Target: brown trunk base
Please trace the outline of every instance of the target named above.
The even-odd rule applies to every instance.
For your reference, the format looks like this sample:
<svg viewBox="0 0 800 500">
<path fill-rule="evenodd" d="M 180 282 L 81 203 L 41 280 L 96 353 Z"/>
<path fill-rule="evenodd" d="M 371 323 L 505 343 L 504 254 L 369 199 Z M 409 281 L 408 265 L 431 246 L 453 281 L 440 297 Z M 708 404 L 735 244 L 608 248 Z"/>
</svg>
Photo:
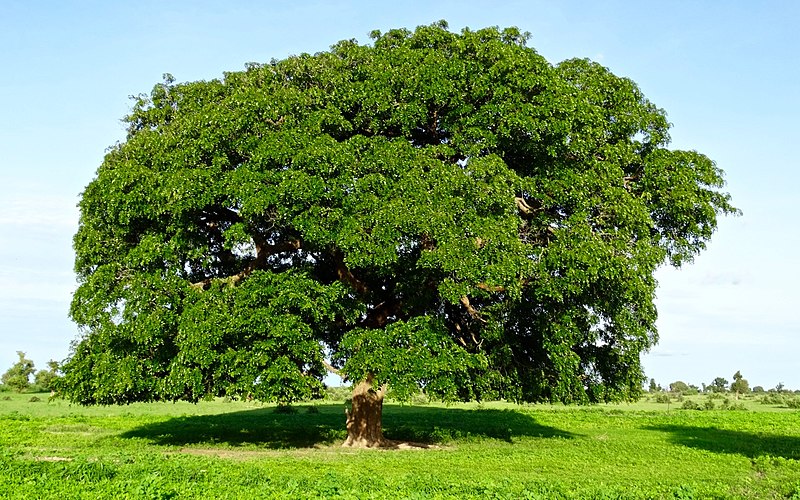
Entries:
<svg viewBox="0 0 800 500">
<path fill-rule="evenodd" d="M 384 387 L 377 391 L 372 387 L 372 376 L 354 386 L 351 409 L 346 410 L 346 417 L 347 437 L 342 447 L 368 448 L 393 447 L 394 443 L 384 438 L 382 431 L 382 406 L 386 388 Z"/>
</svg>

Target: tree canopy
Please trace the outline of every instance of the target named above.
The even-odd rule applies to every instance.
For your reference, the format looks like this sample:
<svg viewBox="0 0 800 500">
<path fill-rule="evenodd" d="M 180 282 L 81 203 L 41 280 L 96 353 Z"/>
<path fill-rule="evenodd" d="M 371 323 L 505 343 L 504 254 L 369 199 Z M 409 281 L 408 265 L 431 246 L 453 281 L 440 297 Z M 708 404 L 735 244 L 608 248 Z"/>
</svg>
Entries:
<svg viewBox="0 0 800 500">
<path fill-rule="evenodd" d="M 745 394 L 750 392 L 749 382 L 741 375 L 740 371 L 736 370 L 738 371 L 733 375 L 733 381 L 730 386 L 730 390 L 735 393 L 736 392 L 737 398 L 739 394 Z"/>
<path fill-rule="evenodd" d="M 70 314 L 83 331 L 63 369 L 60 392 L 84 405 L 159 400 L 191 400 L 223 395 L 284 402 L 318 396 L 328 369 L 354 380 L 387 385 L 399 398 L 420 390 L 446 400 L 501 398 L 517 401 L 593 402 L 630 398 L 639 394 L 644 379 L 639 356 L 657 341 L 654 270 L 666 262 L 679 266 L 702 250 L 716 228 L 718 215 L 737 213 L 724 191 L 723 172 L 703 153 L 670 149 L 666 113 L 647 100 L 634 82 L 584 58 L 551 64 L 526 44 L 529 37 L 515 28 L 448 31 L 445 22 L 429 26 L 372 33 L 371 45 L 342 40 L 327 51 L 256 64 L 214 80 L 178 83 L 169 75 L 148 94 L 138 95 L 126 120 L 127 139 L 111 148 L 80 200 L 80 225 L 74 240 L 78 281 Z"/>
<path fill-rule="evenodd" d="M 2 384 L 18 392 L 22 392 L 30 387 L 30 377 L 35 371 L 34 364 L 32 360 L 26 358 L 25 352 L 17 351 L 18 361 L 11 366 L 0 378 Z"/>
</svg>

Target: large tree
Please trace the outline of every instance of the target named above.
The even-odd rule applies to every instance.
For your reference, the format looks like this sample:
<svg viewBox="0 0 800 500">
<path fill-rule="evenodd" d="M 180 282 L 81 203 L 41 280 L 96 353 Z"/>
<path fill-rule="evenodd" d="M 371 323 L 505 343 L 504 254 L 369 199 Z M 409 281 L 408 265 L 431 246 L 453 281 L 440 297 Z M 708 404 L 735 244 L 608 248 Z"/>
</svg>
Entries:
<svg viewBox="0 0 800 500">
<path fill-rule="evenodd" d="M 420 390 L 446 400 L 501 398 L 517 401 L 595 402 L 637 397 L 644 381 L 639 356 L 656 342 L 655 269 L 667 261 L 678 266 L 702 250 L 716 227 L 718 215 L 737 212 L 722 188 L 722 170 L 699 152 L 670 150 L 666 114 L 646 99 L 635 83 L 583 58 L 552 65 L 525 44 L 528 37 L 516 29 L 449 32 L 445 23 L 373 34 L 370 46 L 342 40 L 328 51 L 257 64 L 218 80 L 176 83 L 170 76 L 134 101 L 125 142 L 113 146 L 80 200 L 81 224 L 74 240 L 79 283 L 70 312 L 83 331 L 63 369 L 62 394 L 85 405 L 160 400 L 194 400 L 223 395 L 286 403 L 319 395 L 327 372 L 334 370 L 355 383 L 346 444 L 375 446 L 384 443 L 380 425 L 382 401 L 388 387 L 400 399 Z"/>
</svg>

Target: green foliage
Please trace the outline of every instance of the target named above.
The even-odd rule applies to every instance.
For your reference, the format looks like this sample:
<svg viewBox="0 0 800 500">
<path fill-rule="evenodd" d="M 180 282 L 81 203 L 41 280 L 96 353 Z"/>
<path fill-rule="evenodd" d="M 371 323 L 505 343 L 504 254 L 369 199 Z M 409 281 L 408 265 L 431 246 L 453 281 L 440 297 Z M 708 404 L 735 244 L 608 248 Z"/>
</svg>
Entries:
<svg viewBox="0 0 800 500">
<path fill-rule="evenodd" d="M 39 370 L 35 373 L 34 386 L 40 392 L 56 390 L 57 380 L 60 376 L 59 372 L 60 370 L 59 363 L 51 359 L 48 363 L 48 369 L 44 370 Z"/>
<path fill-rule="evenodd" d="M 681 381 L 677 381 L 670 384 L 670 392 L 677 393 L 683 395 L 697 394 L 691 389 L 689 385 Z"/>
<path fill-rule="evenodd" d="M 757 399 L 761 405 L 767 405 L 784 406 L 795 409 L 800 408 L 800 398 L 789 395 L 778 393 L 766 393 Z"/>
<path fill-rule="evenodd" d="M 766 405 L 780 405 L 784 404 L 786 398 L 782 394 L 776 393 L 766 393 L 759 398 L 760 403 Z"/>
<path fill-rule="evenodd" d="M 298 412 L 297 408 L 291 405 L 285 404 L 280 404 L 275 407 L 274 412 L 278 414 L 294 414 Z"/>
<path fill-rule="evenodd" d="M 655 402 L 660 403 L 670 403 L 671 401 L 671 396 L 667 393 L 660 393 L 655 396 Z"/>
<path fill-rule="evenodd" d="M 705 248 L 720 215 L 737 213 L 723 187 L 723 172 L 701 152 L 670 150 L 666 113 L 647 100 L 635 83 L 591 61 L 576 58 L 552 65 L 526 44 L 527 37 L 514 28 L 451 32 L 443 23 L 375 34 L 371 46 L 343 40 L 327 51 L 254 65 L 216 80 L 178 83 L 168 74 L 150 93 L 137 96 L 127 122 L 128 138 L 110 150 L 80 200 L 80 225 L 74 240 L 79 285 L 69 312 L 82 331 L 56 385 L 60 393 L 82 404 L 201 399 L 220 396 L 286 403 L 322 396 L 325 363 L 329 361 L 353 382 L 372 375 L 377 384 L 389 383 L 396 398 L 411 398 L 422 388 L 428 396 L 449 400 L 502 398 L 515 401 L 595 402 L 638 398 L 644 380 L 639 355 L 656 342 L 655 269 L 667 261 L 678 267 Z"/>
<path fill-rule="evenodd" d="M 713 393 L 720 394 L 726 392 L 728 388 L 728 381 L 721 377 L 716 377 L 708 387 Z"/>
<path fill-rule="evenodd" d="M 35 371 L 33 361 L 25 358 L 25 353 L 21 351 L 17 351 L 18 361 L 9 368 L 0 378 L 2 384 L 18 392 L 22 392 L 26 390 L 30 387 L 30 377 Z"/>
<path fill-rule="evenodd" d="M 749 383 L 746 379 L 744 379 L 740 372 L 738 371 L 733 375 L 734 381 L 730 386 L 730 390 L 738 395 L 739 394 L 746 394 L 750 392 Z"/>
<path fill-rule="evenodd" d="M 745 403 L 738 402 L 734 403 L 729 403 L 725 409 L 730 410 L 743 411 L 747 411 L 747 407 L 743 404 Z"/>
<path fill-rule="evenodd" d="M 682 409 L 693 410 L 698 410 L 702 409 L 700 405 L 695 401 L 690 399 L 686 399 L 681 406 Z"/>
<path fill-rule="evenodd" d="M 352 387 L 346 386 L 336 386 L 334 387 L 325 387 L 324 399 L 327 401 L 336 402 L 343 402 L 348 399 L 352 397 Z"/>
</svg>

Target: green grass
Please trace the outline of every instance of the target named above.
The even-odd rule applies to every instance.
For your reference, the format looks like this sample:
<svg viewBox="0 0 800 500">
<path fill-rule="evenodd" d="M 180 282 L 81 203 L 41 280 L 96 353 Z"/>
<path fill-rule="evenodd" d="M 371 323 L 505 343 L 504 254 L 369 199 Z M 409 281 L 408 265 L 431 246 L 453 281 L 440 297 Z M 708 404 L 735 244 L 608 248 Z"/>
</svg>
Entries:
<svg viewBox="0 0 800 500">
<path fill-rule="evenodd" d="M 701 498 L 800 498 L 800 412 L 753 403 L 748 411 L 710 411 L 680 410 L 681 403 L 643 403 L 577 408 L 557 406 L 519 406 L 502 403 L 412 406 L 386 405 L 383 425 L 388 438 L 432 444 L 432 448 L 388 451 L 342 449 L 339 444 L 344 438 L 343 404 L 299 405 L 293 414 L 276 413 L 273 407 L 255 403 L 214 401 L 197 404 L 135 404 L 131 406 L 82 408 L 60 401 L 29 402 L 31 395 L 4 394 L 0 401 L 0 498 L 149 498 Z"/>
</svg>

